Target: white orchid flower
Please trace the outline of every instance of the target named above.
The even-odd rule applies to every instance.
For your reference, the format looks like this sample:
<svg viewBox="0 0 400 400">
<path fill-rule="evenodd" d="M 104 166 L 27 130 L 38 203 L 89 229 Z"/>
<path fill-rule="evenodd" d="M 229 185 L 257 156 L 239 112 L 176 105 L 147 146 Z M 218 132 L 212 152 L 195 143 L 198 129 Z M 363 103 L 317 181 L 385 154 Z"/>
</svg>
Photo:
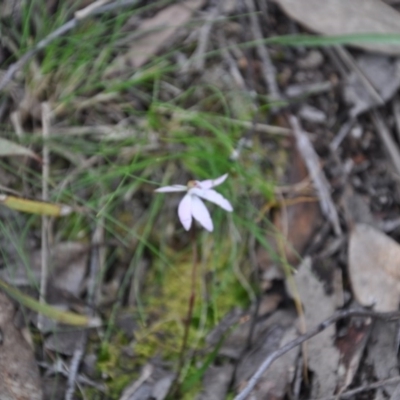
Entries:
<svg viewBox="0 0 400 400">
<path fill-rule="evenodd" d="M 176 192 L 187 192 L 180 202 L 178 209 L 178 216 L 184 228 L 188 231 L 191 227 L 193 218 L 199 222 L 205 229 L 211 232 L 213 231 L 213 223 L 209 213 L 202 199 L 204 199 L 216 204 L 228 212 L 232 212 L 233 208 L 229 201 L 216 191 L 211 189 L 223 183 L 227 178 L 229 174 L 226 174 L 214 180 L 194 181 L 189 181 L 187 185 L 175 185 L 162 187 L 155 190 L 155 192 L 161 193 Z"/>
</svg>

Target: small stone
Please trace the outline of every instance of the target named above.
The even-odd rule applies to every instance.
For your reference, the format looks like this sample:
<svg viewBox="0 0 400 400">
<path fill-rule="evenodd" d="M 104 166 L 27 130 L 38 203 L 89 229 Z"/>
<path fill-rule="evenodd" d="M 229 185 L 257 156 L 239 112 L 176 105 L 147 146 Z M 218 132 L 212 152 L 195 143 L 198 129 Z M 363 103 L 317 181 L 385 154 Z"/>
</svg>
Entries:
<svg viewBox="0 0 400 400">
<path fill-rule="evenodd" d="M 322 53 L 317 50 L 311 50 L 307 55 L 307 56 L 299 60 L 298 59 L 297 65 L 298 63 L 299 68 L 306 69 L 315 69 L 321 66 L 324 60 Z"/>
<path fill-rule="evenodd" d="M 306 104 L 304 105 L 303 105 L 299 111 L 299 117 L 304 120 L 309 122 L 316 123 L 325 123 L 327 119 L 327 118 L 326 114 L 322 111 L 312 106 Z"/>
</svg>

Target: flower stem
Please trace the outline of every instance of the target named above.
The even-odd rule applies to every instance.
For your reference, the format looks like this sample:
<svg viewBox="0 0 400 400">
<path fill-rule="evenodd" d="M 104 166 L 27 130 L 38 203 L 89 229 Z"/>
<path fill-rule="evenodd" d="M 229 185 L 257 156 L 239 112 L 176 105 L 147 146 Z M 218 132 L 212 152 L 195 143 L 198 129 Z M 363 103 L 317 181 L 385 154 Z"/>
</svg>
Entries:
<svg viewBox="0 0 400 400">
<path fill-rule="evenodd" d="M 174 393 L 176 392 L 179 382 L 184 362 L 185 355 L 187 348 L 189 334 L 191 322 L 193 314 L 194 307 L 196 295 L 196 288 L 197 266 L 198 256 L 197 252 L 196 229 L 194 224 L 191 231 L 192 253 L 193 259 L 191 279 L 191 292 L 189 300 L 188 310 L 187 315 L 185 321 L 185 329 L 182 344 L 180 351 L 178 368 L 177 375 L 173 392 Z"/>
</svg>

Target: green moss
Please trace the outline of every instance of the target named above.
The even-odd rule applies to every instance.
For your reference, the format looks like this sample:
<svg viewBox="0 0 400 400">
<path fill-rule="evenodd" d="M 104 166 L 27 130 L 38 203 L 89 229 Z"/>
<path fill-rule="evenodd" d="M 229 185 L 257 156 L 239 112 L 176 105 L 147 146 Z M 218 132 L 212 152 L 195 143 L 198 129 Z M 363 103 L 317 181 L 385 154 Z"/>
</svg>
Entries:
<svg viewBox="0 0 400 400">
<path fill-rule="evenodd" d="M 101 345 L 98 354 L 97 368 L 103 377 L 108 390 L 107 392 L 110 399 L 118 399 L 123 389 L 129 384 L 137 378 L 139 369 L 138 361 L 136 359 L 124 356 L 123 352 L 122 335 L 115 335 L 113 343 L 105 343 Z"/>
<path fill-rule="evenodd" d="M 136 355 L 145 360 L 155 355 L 161 355 L 164 359 L 177 360 L 182 343 L 185 327 L 185 319 L 187 315 L 192 288 L 192 270 L 191 253 L 185 253 L 175 257 L 170 266 L 165 266 L 160 259 L 156 259 L 147 280 L 147 290 L 143 296 L 146 300 L 146 310 L 149 317 L 147 326 L 136 332 L 136 341 L 134 348 Z M 222 317 L 234 307 L 248 305 L 248 295 L 238 280 L 233 270 L 232 259 L 237 256 L 238 249 L 232 252 L 232 245 L 228 239 L 216 244 L 212 236 L 208 236 L 205 243 L 201 243 L 199 250 L 203 253 L 197 266 L 196 293 L 193 315 L 190 327 L 188 342 L 189 347 L 198 346 L 218 321 Z M 165 249 L 164 253 L 173 254 L 172 249 Z M 210 249 L 207 254 L 205 249 Z"/>
</svg>

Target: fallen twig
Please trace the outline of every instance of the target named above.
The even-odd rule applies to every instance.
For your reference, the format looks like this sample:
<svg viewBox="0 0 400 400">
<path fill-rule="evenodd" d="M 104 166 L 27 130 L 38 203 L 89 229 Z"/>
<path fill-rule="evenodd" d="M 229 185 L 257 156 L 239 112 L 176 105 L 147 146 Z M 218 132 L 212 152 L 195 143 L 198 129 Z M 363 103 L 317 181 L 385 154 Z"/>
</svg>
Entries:
<svg viewBox="0 0 400 400">
<path fill-rule="evenodd" d="M 389 385 L 396 385 L 400 383 L 400 376 L 396 376 L 388 379 L 379 381 L 369 385 L 361 386 L 357 388 L 332 396 L 323 398 L 315 399 L 318 400 L 329 400 L 344 399 L 349 398 L 357 394 L 368 391 L 373 390 Z"/>
<path fill-rule="evenodd" d="M 96 303 L 96 283 L 99 272 L 104 268 L 102 268 L 104 261 L 104 250 L 101 245 L 104 241 L 104 234 L 103 217 L 101 217 L 97 224 L 92 237 L 92 247 L 90 263 L 90 267 L 88 288 L 87 305 L 89 310 L 93 310 Z M 70 364 L 68 376 L 68 384 L 65 396 L 65 400 L 70 400 L 74 399 L 75 385 L 78 377 L 79 367 L 85 351 L 88 339 L 88 331 L 84 331 L 80 342 L 77 346 L 73 354 Z"/>
<path fill-rule="evenodd" d="M 337 150 L 342 142 L 351 130 L 357 121 L 355 119 L 351 119 L 344 124 L 343 124 L 339 131 L 333 140 L 331 141 L 330 146 L 331 151 L 334 152 Z"/>
<path fill-rule="evenodd" d="M 215 21 L 218 16 L 218 9 L 216 6 L 208 15 L 204 24 L 199 31 L 199 36 L 197 48 L 193 54 L 191 61 L 189 60 L 192 64 L 194 71 L 204 71 L 205 58 L 204 56 L 206 52 L 210 36 L 211 30 Z"/>
<path fill-rule="evenodd" d="M 229 71 L 231 75 L 239 89 L 246 90 L 246 84 L 244 79 L 238 67 L 236 62 L 232 56 L 227 48 L 228 46 L 223 35 L 221 31 L 217 33 L 218 43 L 220 48 L 222 52 L 222 56 L 227 65 L 228 65 Z"/>
<path fill-rule="evenodd" d="M 277 84 L 276 77 L 276 71 L 274 66 L 270 58 L 268 51 L 263 42 L 264 38 L 262 32 L 258 19 L 256 12 L 256 8 L 253 0 L 247 0 L 245 2 L 250 14 L 251 27 L 253 36 L 255 40 L 259 41 L 256 47 L 257 51 L 262 63 L 262 69 L 263 77 L 267 85 L 269 93 L 274 100 L 280 100 L 281 98 L 280 92 Z"/>
<path fill-rule="evenodd" d="M 42 134 L 44 142 L 43 148 L 42 177 L 42 199 L 44 202 L 48 201 L 49 193 L 48 183 L 49 181 L 50 155 L 47 143 L 50 133 L 50 127 L 51 111 L 48 103 L 42 103 Z M 42 215 L 41 238 L 41 270 L 40 289 L 39 298 L 41 303 L 45 302 L 47 282 L 49 269 L 49 230 L 50 222 L 48 216 Z M 40 331 L 43 326 L 43 317 L 40 313 L 38 316 L 38 327 Z"/>
<path fill-rule="evenodd" d="M 395 121 L 396 131 L 397 140 L 399 141 L 400 139 L 400 101 L 399 97 L 395 97 L 393 101 L 393 105 L 392 112 L 394 116 Z"/>
<path fill-rule="evenodd" d="M 87 332 L 82 337 L 82 338 L 79 344 L 75 350 L 72 357 L 69 368 L 68 375 L 68 381 L 66 393 L 64 399 L 67 400 L 71 400 L 74 398 L 75 386 L 76 381 L 80 364 L 86 347 L 87 339 Z"/>
<path fill-rule="evenodd" d="M 137 381 L 136 381 L 131 385 L 124 389 L 124 390 L 119 400 L 127 400 L 131 399 L 143 383 L 144 383 L 150 378 L 154 371 L 154 367 L 150 364 L 146 364 L 143 368 L 143 369 L 140 376 Z"/>
<path fill-rule="evenodd" d="M 396 170 L 397 174 L 400 174 L 400 152 L 398 147 L 381 115 L 378 110 L 372 110 L 371 112 L 372 120 L 374 124 L 378 134 L 383 143 L 386 150 Z"/>
<path fill-rule="evenodd" d="M 335 49 L 338 55 L 346 66 L 350 71 L 354 71 L 358 78 L 362 83 L 365 88 L 368 92 L 372 99 L 379 105 L 383 105 L 384 101 L 378 91 L 371 82 L 365 74 L 363 70 L 358 66 L 356 62 L 348 51 L 342 46 L 334 46 Z"/>
<path fill-rule="evenodd" d="M 303 335 L 300 336 L 279 349 L 271 353 L 264 361 L 250 379 L 247 385 L 233 400 L 245 400 L 254 388 L 262 376 L 275 360 L 279 358 L 295 347 L 300 345 L 320 333 L 339 320 L 351 317 L 357 317 L 381 319 L 388 321 L 388 322 L 400 319 L 400 312 L 391 312 L 385 313 L 366 310 L 341 310 L 332 315 L 331 317 L 325 320 Z"/>
<path fill-rule="evenodd" d="M 341 229 L 338 215 L 330 193 L 330 186 L 320 166 L 318 156 L 313 147 L 308 137 L 301 127 L 298 120 L 295 116 L 290 116 L 289 120 L 293 130 L 293 133 L 296 139 L 298 149 L 305 163 L 318 193 L 322 212 L 329 220 L 334 228 L 335 234 L 339 236 L 341 233 Z"/>
<path fill-rule="evenodd" d="M 53 364 L 38 361 L 37 364 L 46 371 L 47 376 L 52 375 L 60 375 L 67 378 L 69 373 L 68 372 L 65 363 L 58 358 Z M 81 385 L 83 385 L 95 388 L 102 393 L 106 392 L 106 388 L 104 383 L 98 383 L 85 376 L 86 375 L 82 374 L 77 376 L 77 382 Z"/>
</svg>

